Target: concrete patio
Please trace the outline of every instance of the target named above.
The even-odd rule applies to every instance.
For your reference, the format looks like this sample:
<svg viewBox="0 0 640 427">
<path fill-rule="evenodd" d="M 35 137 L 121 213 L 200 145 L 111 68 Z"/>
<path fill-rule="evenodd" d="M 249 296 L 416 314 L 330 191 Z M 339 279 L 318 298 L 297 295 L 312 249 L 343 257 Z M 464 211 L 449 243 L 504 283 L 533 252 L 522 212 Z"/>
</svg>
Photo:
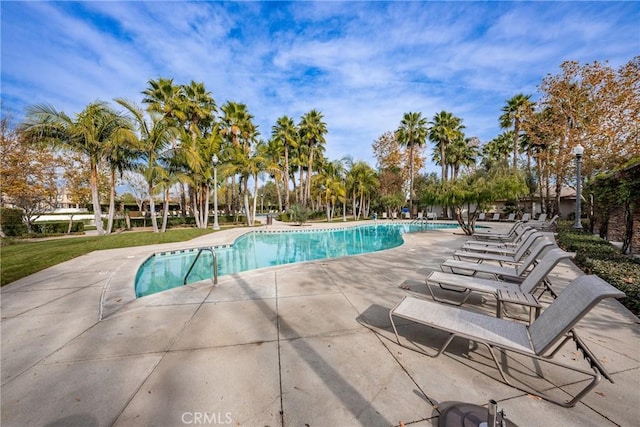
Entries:
<svg viewBox="0 0 640 427">
<path fill-rule="evenodd" d="M 615 379 L 615 385 L 604 380 L 573 409 L 563 408 L 504 384 L 484 348 L 460 339 L 442 357 L 429 358 L 396 343 L 388 318 L 388 310 L 407 293 L 428 298 L 423 277 L 458 249 L 468 237 L 447 229 L 405 235 L 404 246 L 371 254 L 262 269 L 220 278 L 217 287 L 206 281 L 137 299 L 132 290 L 135 274 L 143 260 L 154 251 L 230 243 L 246 229 L 217 232 L 185 243 L 94 252 L 9 284 L 1 290 L 1 426 L 170 426 L 191 425 L 290 426 L 435 426 L 443 403 L 456 400 L 483 405 L 494 398 L 512 421 L 521 426 L 637 426 L 640 418 L 640 323 L 616 300 L 603 301 L 577 325 L 580 335 Z M 574 393 L 586 378 L 545 364 L 537 366 L 511 354 L 502 358 L 510 367 L 510 373 L 539 390 L 561 396 Z M 423 327 L 404 323 L 399 332 L 403 340 L 409 338 L 435 349 L 445 336 Z M 559 290 L 581 272 L 569 261 L 556 266 L 550 279 Z M 495 314 L 495 301 L 477 296 L 465 308 Z M 587 367 L 571 342 L 555 357 Z M 543 369 L 546 380 L 536 378 L 532 369 Z"/>
</svg>

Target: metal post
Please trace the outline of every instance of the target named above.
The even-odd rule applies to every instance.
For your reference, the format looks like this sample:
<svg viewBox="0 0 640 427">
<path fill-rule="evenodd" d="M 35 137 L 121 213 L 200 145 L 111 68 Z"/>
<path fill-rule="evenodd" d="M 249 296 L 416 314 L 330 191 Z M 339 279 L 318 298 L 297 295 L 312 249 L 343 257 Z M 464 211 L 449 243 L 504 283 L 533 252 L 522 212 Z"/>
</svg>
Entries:
<svg viewBox="0 0 640 427">
<path fill-rule="evenodd" d="M 218 158 L 215 153 L 212 160 L 214 168 L 214 219 L 213 230 L 220 230 L 218 219 L 218 212 L 217 189 L 217 170 Z"/>
<path fill-rule="evenodd" d="M 582 229 L 581 218 L 581 171 L 582 157 L 584 150 L 582 146 L 578 144 L 573 151 L 576 157 L 577 174 L 576 193 L 575 221 L 573 227 L 575 229 Z"/>
</svg>

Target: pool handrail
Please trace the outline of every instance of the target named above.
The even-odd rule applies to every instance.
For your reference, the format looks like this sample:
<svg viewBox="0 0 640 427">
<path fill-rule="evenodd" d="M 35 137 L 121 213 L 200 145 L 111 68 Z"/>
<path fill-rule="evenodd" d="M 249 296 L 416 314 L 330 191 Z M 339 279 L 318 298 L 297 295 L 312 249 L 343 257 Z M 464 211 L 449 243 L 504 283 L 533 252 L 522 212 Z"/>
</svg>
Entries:
<svg viewBox="0 0 640 427">
<path fill-rule="evenodd" d="M 183 285 L 186 285 L 189 276 L 201 254 L 204 251 L 211 251 L 212 255 L 213 263 L 213 283 L 215 286 L 218 282 L 218 273 L 217 258 L 215 249 L 212 245 L 208 247 L 204 247 L 196 248 L 198 252 L 196 256 L 192 262 L 187 272 L 184 277 L 183 281 Z"/>
</svg>

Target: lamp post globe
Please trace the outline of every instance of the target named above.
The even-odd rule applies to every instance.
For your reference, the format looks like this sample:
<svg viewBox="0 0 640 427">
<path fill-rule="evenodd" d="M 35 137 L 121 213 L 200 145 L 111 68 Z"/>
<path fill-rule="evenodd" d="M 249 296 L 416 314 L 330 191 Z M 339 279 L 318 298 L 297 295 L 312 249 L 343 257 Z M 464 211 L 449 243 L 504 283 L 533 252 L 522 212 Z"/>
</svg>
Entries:
<svg viewBox="0 0 640 427">
<path fill-rule="evenodd" d="M 575 219 L 573 227 L 575 229 L 582 229 L 581 218 L 581 171 L 582 159 L 584 152 L 584 148 L 579 144 L 573 148 L 573 153 L 576 157 L 576 169 L 577 173 L 576 194 Z"/>
<path fill-rule="evenodd" d="M 218 157 L 214 153 L 212 160 L 213 165 L 214 169 L 214 219 L 213 230 L 220 230 L 218 219 L 218 212 L 217 189 L 218 186 L 217 181 L 217 165 L 219 161 Z"/>
</svg>

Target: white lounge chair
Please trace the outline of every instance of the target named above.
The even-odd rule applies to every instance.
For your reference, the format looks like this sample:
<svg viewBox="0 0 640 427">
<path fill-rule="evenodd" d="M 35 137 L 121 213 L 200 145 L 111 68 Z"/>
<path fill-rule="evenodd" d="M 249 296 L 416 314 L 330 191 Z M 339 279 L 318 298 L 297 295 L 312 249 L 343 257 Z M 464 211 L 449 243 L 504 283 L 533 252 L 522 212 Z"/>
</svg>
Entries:
<svg viewBox="0 0 640 427">
<path fill-rule="evenodd" d="M 546 247 L 554 245 L 554 243 L 545 238 L 540 232 L 536 234 L 532 234 L 522 245 L 518 247 L 516 252 L 503 252 L 505 253 L 485 252 L 485 253 L 461 250 L 454 253 L 454 259 L 463 260 L 468 260 L 480 263 L 487 261 L 491 261 L 499 263 L 501 266 L 504 263 L 520 263 L 526 255 L 533 252 L 541 253 L 542 250 Z"/>
<path fill-rule="evenodd" d="M 562 260 L 570 258 L 574 255 L 556 247 L 547 251 L 538 263 L 521 283 L 516 283 L 471 277 L 463 275 L 434 271 L 426 276 L 426 284 L 432 298 L 436 301 L 460 305 L 464 304 L 473 292 L 494 295 L 498 301 L 497 308 L 497 317 L 502 317 L 501 302 L 505 299 L 509 302 L 520 301 L 539 312 L 540 306 L 533 293 L 544 283 L 545 288 L 538 297 L 548 290 L 554 295 L 556 294 L 547 278 L 550 273 Z M 464 296 L 459 302 L 437 297 L 431 286 L 436 286 L 449 291 L 454 291 L 458 294 L 462 292 Z"/>
<path fill-rule="evenodd" d="M 553 245 L 542 246 L 538 245 L 520 264 L 512 267 L 508 266 L 503 266 L 487 263 L 480 263 L 464 261 L 452 259 L 447 260 L 441 264 L 441 270 L 445 273 L 447 269 L 453 273 L 460 272 L 464 275 L 474 276 L 479 273 L 491 275 L 498 279 L 508 280 L 517 282 L 525 279 L 528 274 L 531 267 L 536 263 L 538 258 L 549 248 L 553 247 Z"/>
<path fill-rule="evenodd" d="M 497 318 L 463 309 L 409 296 L 404 298 L 390 310 L 389 316 L 398 344 L 401 344 L 394 316 L 450 334 L 443 344 L 434 354 L 427 352 L 413 343 L 420 353 L 436 358 L 445 351 L 454 338 L 460 337 L 486 346 L 503 380 L 509 385 L 525 392 L 533 394 L 565 407 L 572 407 L 599 383 L 603 376 L 613 383 L 613 379 L 573 329 L 577 322 L 601 300 L 608 297 L 619 298 L 626 295 L 598 277 L 589 275 L 578 277 L 553 301 L 531 325 L 515 321 Z M 537 361 L 542 361 L 592 377 L 590 382 L 570 399 L 566 401 L 557 400 L 537 390 L 528 390 L 512 384 L 508 380 L 493 349 L 521 354 Z M 572 339 L 592 370 L 583 369 L 552 359 L 562 346 Z M 511 360 L 506 357 L 501 358 L 504 365 Z M 535 372 L 542 376 L 536 362 Z"/>
<path fill-rule="evenodd" d="M 537 229 L 527 227 L 524 232 L 517 237 L 513 242 L 504 242 L 486 241 L 468 240 L 461 248 L 462 251 L 470 251 L 486 253 L 493 253 L 512 254 L 517 252 L 518 248 L 524 244 L 531 235 L 543 235 Z"/>
<path fill-rule="evenodd" d="M 548 230 L 552 228 L 556 223 L 560 216 L 556 215 L 549 221 L 544 221 L 540 222 L 538 221 L 531 221 L 526 224 L 539 230 Z"/>
<path fill-rule="evenodd" d="M 506 232 L 486 231 L 476 230 L 472 236 L 473 239 L 478 240 L 482 240 L 505 241 L 514 240 L 517 236 L 523 232 L 525 225 L 521 222 L 517 222 Z"/>
</svg>

